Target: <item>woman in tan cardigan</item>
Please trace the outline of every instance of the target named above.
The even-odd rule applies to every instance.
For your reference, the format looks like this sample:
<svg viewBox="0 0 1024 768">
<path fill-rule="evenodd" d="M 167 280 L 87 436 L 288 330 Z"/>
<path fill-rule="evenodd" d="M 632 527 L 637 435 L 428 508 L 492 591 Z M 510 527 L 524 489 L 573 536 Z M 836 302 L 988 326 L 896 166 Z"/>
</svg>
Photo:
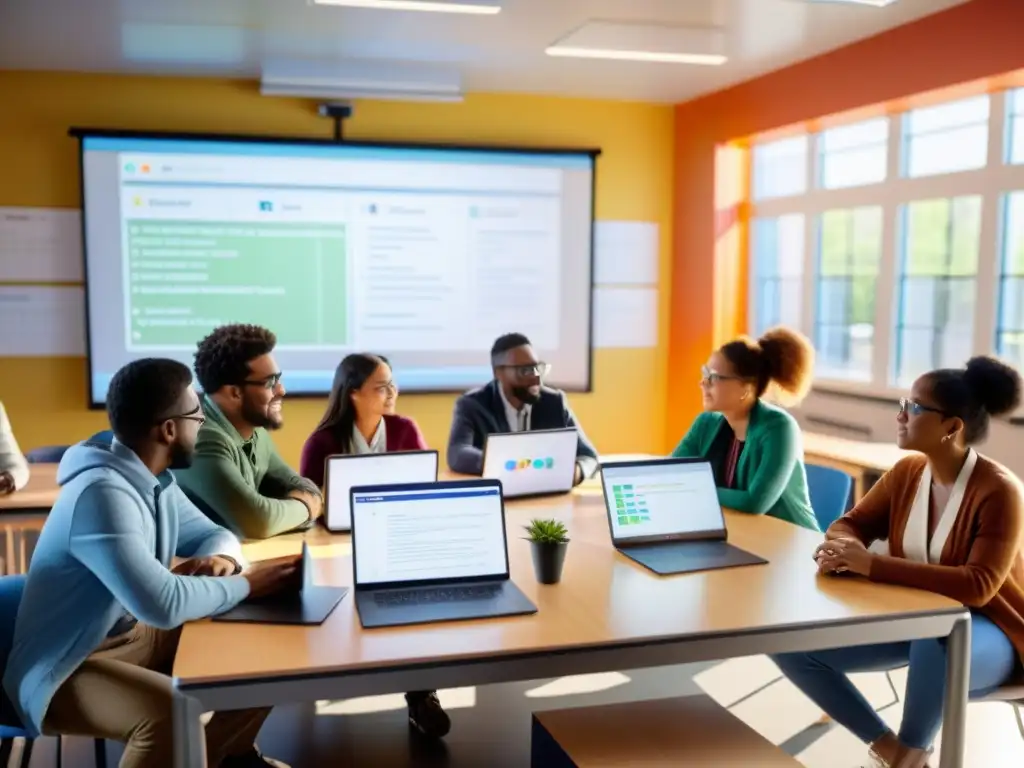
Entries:
<svg viewBox="0 0 1024 768">
<path fill-rule="evenodd" d="M 1024 521 L 1024 495 L 1020 482 L 1010 471 L 971 448 L 986 438 L 991 417 L 1014 411 L 1021 401 L 1022 380 L 1015 370 L 989 357 L 970 359 L 965 369 L 932 371 L 915 381 L 909 397 L 901 400 L 897 421 L 897 444 L 924 455 L 905 458 L 886 474 L 857 506 L 831 526 L 814 556 L 822 574 L 856 574 L 877 582 L 901 585 L 937 592 L 963 603 L 972 611 L 970 694 L 977 697 L 998 688 L 1020 672 L 1024 651 L 1024 561 L 1021 538 Z M 805 653 L 784 654 L 773 657 L 787 677 L 830 716 L 868 744 L 873 766 L 924 767 L 942 716 L 946 664 L 944 639 L 930 639 Z M 847 678 L 847 673 L 891 669 L 910 664 L 903 718 L 899 734 L 894 734 Z M 874 541 L 888 538 L 890 555 L 873 554 L 866 548 Z"/>
</svg>

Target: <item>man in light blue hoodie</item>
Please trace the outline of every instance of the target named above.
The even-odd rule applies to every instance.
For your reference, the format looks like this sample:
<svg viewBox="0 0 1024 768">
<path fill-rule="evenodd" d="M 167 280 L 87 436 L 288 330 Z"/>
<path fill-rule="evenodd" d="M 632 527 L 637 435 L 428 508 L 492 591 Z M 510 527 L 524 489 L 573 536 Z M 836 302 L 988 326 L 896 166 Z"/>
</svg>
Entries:
<svg viewBox="0 0 1024 768">
<path fill-rule="evenodd" d="M 172 765 L 172 667 L 182 624 L 231 609 L 242 600 L 296 588 L 298 557 L 261 562 L 245 570 L 239 543 L 232 534 L 212 522 L 189 502 L 168 470 L 188 466 L 204 416 L 187 367 L 172 360 L 146 359 L 129 363 L 113 377 L 108 394 L 108 414 L 115 438 L 112 444 L 82 443 L 67 450 L 57 476 L 63 490 L 46 521 L 33 557 L 16 622 L 13 645 L 3 680 L 3 689 L 30 734 L 74 734 L 126 742 L 121 768 L 155 768 Z M 209 768 L 263 768 L 283 765 L 259 754 L 254 741 L 269 709 L 217 713 L 206 728 L 206 751 Z"/>
</svg>

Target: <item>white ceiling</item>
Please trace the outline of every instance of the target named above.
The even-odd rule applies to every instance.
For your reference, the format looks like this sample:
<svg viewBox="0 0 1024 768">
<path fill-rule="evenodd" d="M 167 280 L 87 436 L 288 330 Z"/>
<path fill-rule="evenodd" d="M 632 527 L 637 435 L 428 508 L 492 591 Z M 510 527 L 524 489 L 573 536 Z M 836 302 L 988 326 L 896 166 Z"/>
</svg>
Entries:
<svg viewBox="0 0 1024 768">
<path fill-rule="evenodd" d="M 670 102 L 693 98 L 959 4 L 967 0 L 901 0 L 884 9 L 806 0 L 504 0 L 502 13 L 492 16 L 397 12 L 309 5 L 305 0 L 0 0 L 0 69 L 78 71 L 259 77 L 264 64 L 274 60 L 311 59 L 330 69 L 355 59 L 359 66 L 434 68 L 459 74 L 464 90 L 541 93 Z M 722 29 L 729 61 L 722 67 L 552 58 L 543 49 L 592 19 Z"/>
</svg>

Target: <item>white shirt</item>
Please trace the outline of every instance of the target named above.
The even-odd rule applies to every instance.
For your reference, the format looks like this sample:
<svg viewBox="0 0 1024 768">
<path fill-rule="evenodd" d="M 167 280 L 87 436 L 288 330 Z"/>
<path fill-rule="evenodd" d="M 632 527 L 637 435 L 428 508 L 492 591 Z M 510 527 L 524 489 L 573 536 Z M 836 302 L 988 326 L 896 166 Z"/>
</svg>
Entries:
<svg viewBox="0 0 1024 768">
<path fill-rule="evenodd" d="M 1 402 L 0 404 L 0 472 L 8 472 L 14 481 L 15 489 L 21 489 L 26 485 L 29 479 L 29 466 L 16 440 L 9 419 Z"/>
<path fill-rule="evenodd" d="M 498 389 L 505 411 L 507 421 L 511 432 L 520 432 L 529 431 L 531 426 L 531 412 L 532 406 L 524 403 L 521 409 L 517 409 L 509 402 L 504 393 L 503 388 L 499 385 Z"/>
<path fill-rule="evenodd" d="M 969 479 L 977 463 L 978 454 L 970 449 L 945 506 L 941 513 L 930 543 L 928 543 L 928 528 L 932 478 L 930 468 L 927 464 L 922 473 L 903 535 L 903 547 L 907 559 L 923 563 L 938 564 L 950 532 L 959 514 Z"/>
<path fill-rule="evenodd" d="M 371 454 L 381 454 L 386 453 L 386 430 L 385 421 L 382 417 L 368 444 L 356 426 L 353 426 L 352 443 L 353 452 L 358 455 Z"/>
</svg>

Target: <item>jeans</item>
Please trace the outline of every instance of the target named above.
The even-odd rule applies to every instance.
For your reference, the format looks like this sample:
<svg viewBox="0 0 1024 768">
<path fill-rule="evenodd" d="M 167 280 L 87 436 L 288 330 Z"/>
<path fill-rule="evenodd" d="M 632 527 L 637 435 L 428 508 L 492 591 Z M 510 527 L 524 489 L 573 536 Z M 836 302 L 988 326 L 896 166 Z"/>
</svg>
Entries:
<svg viewBox="0 0 1024 768">
<path fill-rule="evenodd" d="M 779 654 L 772 658 L 787 678 L 835 721 L 842 725 L 867 744 L 875 742 L 890 730 L 849 679 L 845 673 L 884 671 L 909 665 L 903 717 L 898 737 L 906 747 L 921 749 L 929 749 L 941 724 L 946 678 L 946 638 L 934 638 L 921 640 L 844 648 L 808 653 Z M 975 698 L 987 695 L 1005 683 L 1016 670 L 1017 652 L 1004 633 L 988 619 L 972 612 L 969 695 Z"/>
</svg>

